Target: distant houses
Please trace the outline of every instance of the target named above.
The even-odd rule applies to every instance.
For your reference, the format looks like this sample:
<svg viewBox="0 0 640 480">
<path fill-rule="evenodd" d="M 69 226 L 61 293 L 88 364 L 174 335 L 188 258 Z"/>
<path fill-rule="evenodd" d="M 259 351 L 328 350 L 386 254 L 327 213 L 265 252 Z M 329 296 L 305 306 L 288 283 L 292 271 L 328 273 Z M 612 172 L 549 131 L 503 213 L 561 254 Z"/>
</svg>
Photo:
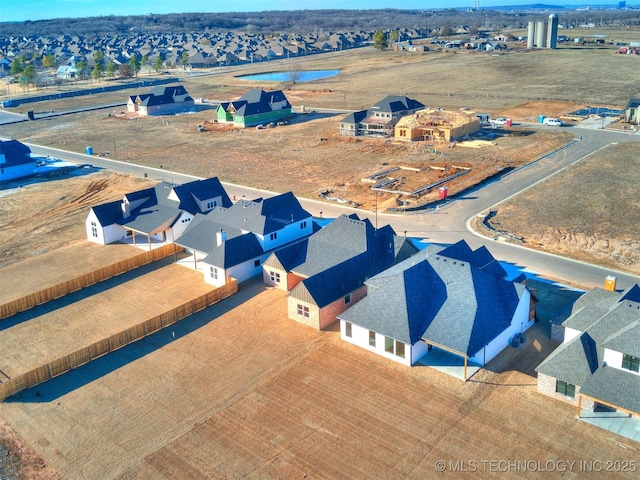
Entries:
<svg viewBox="0 0 640 480">
<path fill-rule="evenodd" d="M 252 89 L 237 100 L 229 102 L 221 102 L 218 107 L 217 112 L 217 119 L 221 122 L 231 122 L 235 125 L 241 127 L 247 127 L 276 122 L 289 118 L 291 115 L 291 105 L 282 91 L 265 91 L 261 89 Z"/>
<path fill-rule="evenodd" d="M 146 116 L 170 114 L 193 109 L 194 105 L 194 101 L 183 86 L 179 85 L 177 86 L 156 86 L 149 93 L 130 96 L 127 103 L 127 111 L 131 113 L 135 113 L 141 116 Z"/>
<path fill-rule="evenodd" d="M 6 141 L 0 141 L 0 181 L 8 181 L 33 175 L 36 169 L 36 160 L 31 157 L 31 149 L 26 145 L 16 140 L 8 140 Z"/>
</svg>

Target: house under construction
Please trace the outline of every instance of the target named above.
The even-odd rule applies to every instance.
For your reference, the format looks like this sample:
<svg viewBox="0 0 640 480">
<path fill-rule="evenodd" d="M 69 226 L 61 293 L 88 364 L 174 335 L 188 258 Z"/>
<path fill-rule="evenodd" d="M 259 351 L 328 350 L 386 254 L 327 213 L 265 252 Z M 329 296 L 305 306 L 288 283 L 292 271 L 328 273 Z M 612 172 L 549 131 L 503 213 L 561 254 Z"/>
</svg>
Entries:
<svg viewBox="0 0 640 480">
<path fill-rule="evenodd" d="M 413 141 L 451 141 L 464 136 L 475 132 L 479 130 L 480 124 L 475 112 L 470 110 L 452 111 L 447 111 L 439 109 L 425 109 L 419 111 L 412 115 L 403 117 L 396 125 L 394 131 L 394 138 L 402 140 Z"/>
</svg>

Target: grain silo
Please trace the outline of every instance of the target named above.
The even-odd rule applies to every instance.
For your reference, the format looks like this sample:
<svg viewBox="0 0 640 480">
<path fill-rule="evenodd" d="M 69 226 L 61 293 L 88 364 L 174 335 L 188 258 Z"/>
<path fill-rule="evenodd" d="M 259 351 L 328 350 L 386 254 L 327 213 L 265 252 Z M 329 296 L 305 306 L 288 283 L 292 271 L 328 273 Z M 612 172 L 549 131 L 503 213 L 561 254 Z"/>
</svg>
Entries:
<svg viewBox="0 0 640 480">
<path fill-rule="evenodd" d="M 527 44 L 527 48 L 531 50 L 534 46 L 535 42 L 535 22 L 533 21 L 529 21 L 528 24 Z"/>
<path fill-rule="evenodd" d="M 558 23 L 559 23 L 557 14 L 550 14 L 548 18 L 548 22 L 547 41 L 546 46 L 550 49 L 556 49 L 557 45 Z"/>
<path fill-rule="evenodd" d="M 536 24 L 535 46 L 538 48 L 545 48 L 545 43 L 547 27 L 547 23 L 544 21 L 538 21 Z"/>
</svg>

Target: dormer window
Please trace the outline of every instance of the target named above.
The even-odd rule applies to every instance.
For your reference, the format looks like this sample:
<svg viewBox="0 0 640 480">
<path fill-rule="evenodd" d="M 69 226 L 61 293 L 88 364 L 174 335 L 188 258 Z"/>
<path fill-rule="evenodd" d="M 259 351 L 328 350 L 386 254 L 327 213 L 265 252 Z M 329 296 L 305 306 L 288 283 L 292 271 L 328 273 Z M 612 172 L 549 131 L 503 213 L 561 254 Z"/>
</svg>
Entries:
<svg viewBox="0 0 640 480">
<path fill-rule="evenodd" d="M 640 358 L 631 355 L 623 354 L 622 368 L 628 370 L 635 372 L 639 372 L 640 368 Z"/>
</svg>

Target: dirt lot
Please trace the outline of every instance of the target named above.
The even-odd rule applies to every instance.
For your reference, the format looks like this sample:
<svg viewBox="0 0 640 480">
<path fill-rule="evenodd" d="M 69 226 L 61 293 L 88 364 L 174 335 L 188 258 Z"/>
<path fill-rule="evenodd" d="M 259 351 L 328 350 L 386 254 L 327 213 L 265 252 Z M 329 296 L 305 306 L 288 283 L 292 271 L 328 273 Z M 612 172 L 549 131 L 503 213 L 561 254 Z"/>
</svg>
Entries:
<svg viewBox="0 0 640 480">
<path fill-rule="evenodd" d="M 176 325 L 174 340 L 169 332 L 160 332 L 40 386 L 40 397 L 32 390 L 0 404 L 0 415 L 64 478 L 398 478 L 436 478 L 435 461 L 476 463 L 480 468 L 469 477 L 484 478 L 489 474 L 480 467 L 482 460 L 538 461 L 627 460 L 638 458 L 633 445 L 621 446 L 622 439 L 575 420 L 575 409 L 536 393 L 534 366 L 554 348 L 542 323 L 529 332 L 527 345 L 520 350 L 508 349 L 465 384 L 426 367 L 407 368 L 340 341 L 337 331 L 318 332 L 286 319 L 284 292 L 246 284 L 239 294 Z M 575 473 L 564 478 L 600 478 L 602 474 Z M 447 472 L 446 478 L 459 478 L 460 473 Z M 630 473 L 618 478 L 636 478 Z"/>
<path fill-rule="evenodd" d="M 640 181 L 640 161 L 635 144 L 622 143 L 609 146 L 577 164 L 548 179 L 534 189 L 523 192 L 517 197 L 499 205 L 488 220 L 489 225 L 499 231 L 518 237 L 523 241 L 504 236 L 505 239 L 528 247 L 552 252 L 578 259 L 628 271 L 640 276 L 640 240 L 638 235 L 640 222 L 640 202 L 637 185 Z M 482 228 L 476 219 L 475 230 L 494 237 L 495 233 Z M 524 212 L 536 212 L 536 222 L 532 223 Z M 560 196 L 553 192 L 563 192 Z"/>
</svg>

